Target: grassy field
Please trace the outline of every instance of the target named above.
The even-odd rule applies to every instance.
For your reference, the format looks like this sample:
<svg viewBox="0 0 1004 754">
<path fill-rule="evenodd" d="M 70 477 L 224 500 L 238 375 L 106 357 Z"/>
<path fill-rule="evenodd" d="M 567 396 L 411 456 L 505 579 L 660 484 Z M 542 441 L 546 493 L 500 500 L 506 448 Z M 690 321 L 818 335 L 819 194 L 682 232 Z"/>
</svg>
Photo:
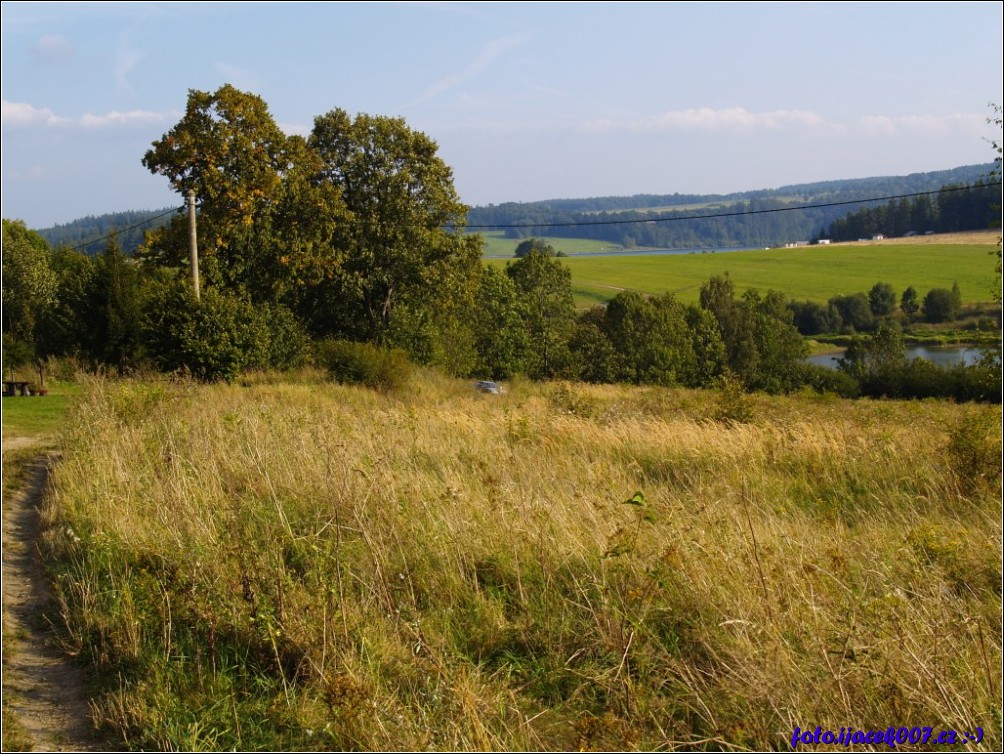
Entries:
<svg viewBox="0 0 1004 754">
<path fill-rule="evenodd" d="M 4 439 L 53 435 L 60 427 L 66 412 L 67 406 L 73 395 L 79 391 L 75 384 L 62 382 L 46 382 L 49 395 L 27 397 L 15 396 L 2 398 L 2 429 Z"/>
<path fill-rule="evenodd" d="M 1001 746 L 1001 408 L 936 402 L 846 401 L 825 397 L 748 397 L 749 423 L 720 421 L 730 408 L 715 392 L 515 383 L 504 396 L 478 396 L 468 383 L 420 373 L 406 392 L 388 395 L 313 380 L 241 386 L 89 381 L 73 410 L 44 514 L 68 647 L 104 674 L 95 704 L 100 723 L 134 749 L 546 750 L 789 749 L 793 729 L 925 726 L 984 731 L 983 749 Z"/>
<path fill-rule="evenodd" d="M 607 242 L 588 239 L 575 239 L 552 237 L 542 237 L 541 240 L 550 245 L 556 250 L 570 255 L 623 250 L 620 245 Z M 502 231 L 480 232 L 484 239 L 484 247 L 483 256 L 488 257 L 512 259 L 516 248 L 522 239 L 506 239 Z"/>
<path fill-rule="evenodd" d="M 607 301 L 625 288 L 651 294 L 671 292 L 684 302 L 696 302 L 701 285 L 714 275 L 729 273 L 739 292 L 751 288 L 780 290 L 793 299 L 808 299 L 824 302 L 834 295 L 866 292 L 877 282 L 888 282 L 900 293 L 911 284 L 922 297 L 933 287 L 951 288 L 957 280 L 965 303 L 989 301 L 994 284 L 993 243 L 944 244 L 918 243 L 847 244 L 741 252 L 647 256 L 619 256 L 574 258 L 562 260 L 572 271 L 574 292 L 579 307 Z"/>
</svg>

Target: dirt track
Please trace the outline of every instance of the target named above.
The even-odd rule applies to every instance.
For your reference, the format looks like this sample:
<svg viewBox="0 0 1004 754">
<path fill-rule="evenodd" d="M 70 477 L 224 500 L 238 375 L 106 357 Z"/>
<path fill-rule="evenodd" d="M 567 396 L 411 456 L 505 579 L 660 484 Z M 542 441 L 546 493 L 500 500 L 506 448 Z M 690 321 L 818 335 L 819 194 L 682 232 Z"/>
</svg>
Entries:
<svg viewBox="0 0 1004 754">
<path fill-rule="evenodd" d="M 52 457 L 41 452 L 30 464 L 25 484 L 3 500 L 2 533 L 3 554 L 2 575 L 4 639 L 3 654 L 3 694 L 5 708 L 12 712 L 36 750 L 63 751 L 106 751 L 108 747 L 96 738 L 91 723 L 90 709 L 85 701 L 85 676 L 55 644 L 47 616 L 51 614 L 52 596 L 45 579 L 37 545 L 40 531 L 40 507 Z M 5 438 L 4 451 L 31 446 L 23 442 L 12 443 Z"/>
</svg>

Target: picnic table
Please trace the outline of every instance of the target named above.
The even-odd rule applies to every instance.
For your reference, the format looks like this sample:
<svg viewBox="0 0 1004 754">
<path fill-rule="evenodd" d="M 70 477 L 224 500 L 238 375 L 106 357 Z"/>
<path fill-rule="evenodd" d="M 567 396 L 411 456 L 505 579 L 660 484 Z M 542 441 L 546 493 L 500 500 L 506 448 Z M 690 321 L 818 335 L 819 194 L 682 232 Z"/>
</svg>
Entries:
<svg viewBox="0 0 1004 754">
<path fill-rule="evenodd" d="M 20 394 L 22 396 L 26 396 L 31 395 L 28 388 L 30 382 L 26 381 L 20 381 L 16 380 L 6 381 L 3 382 L 4 387 L 3 394 L 13 396 Z"/>
</svg>

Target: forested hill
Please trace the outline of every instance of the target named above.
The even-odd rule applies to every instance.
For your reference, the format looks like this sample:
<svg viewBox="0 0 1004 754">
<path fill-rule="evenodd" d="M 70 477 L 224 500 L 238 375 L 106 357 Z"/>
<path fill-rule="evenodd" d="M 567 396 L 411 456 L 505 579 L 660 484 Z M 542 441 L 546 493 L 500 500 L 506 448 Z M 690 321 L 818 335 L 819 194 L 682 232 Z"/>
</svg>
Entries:
<svg viewBox="0 0 1004 754">
<path fill-rule="evenodd" d="M 792 204 L 818 204 L 935 191 L 946 185 L 970 184 L 987 177 L 993 167 L 992 163 L 910 175 L 819 182 L 722 195 L 681 194 L 559 199 L 528 203 L 508 203 L 472 208 L 467 219 L 471 226 L 531 225 L 527 227 L 505 229 L 510 238 L 545 236 L 592 238 L 628 246 L 699 248 L 756 247 L 806 240 L 819 235 L 837 220 L 868 205 L 844 205 L 806 210 L 697 220 L 683 219 L 703 215 L 783 208 Z M 97 253 L 106 246 L 106 239 L 84 246 L 87 242 L 105 238 L 114 231 L 119 246 L 129 255 L 143 240 L 144 232 L 170 220 L 171 208 L 155 210 L 126 211 L 88 217 L 37 231 L 53 246 L 81 247 L 87 253 Z M 674 217 L 678 222 L 551 227 L 550 223 L 569 223 L 636 220 L 648 221 L 655 217 Z"/>
<path fill-rule="evenodd" d="M 624 245 L 681 248 L 710 248 L 770 246 L 809 239 L 819 235 L 836 220 L 864 207 L 882 203 L 841 205 L 786 212 L 770 212 L 734 217 L 705 217 L 719 214 L 783 209 L 794 204 L 825 204 L 940 190 L 945 185 L 971 184 L 988 177 L 994 164 L 983 164 L 925 173 L 812 183 L 723 195 L 645 195 L 554 200 L 526 203 L 508 203 L 471 209 L 468 220 L 471 226 L 498 226 L 511 238 L 542 236 L 590 238 Z M 651 223 L 652 218 L 672 218 L 670 222 Z"/>
<path fill-rule="evenodd" d="M 125 253 L 130 254 L 142 243 L 145 231 L 155 228 L 170 221 L 173 214 L 171 207 L 157 210 L 142 210 L 124 211 L 83 218 L 36 231 L 54 248 L 60 246 L 76 248 L 88 254 L 97 254 L 106 247 L 108 236 L 114 232 L 116 240 Z"/>
</svg>

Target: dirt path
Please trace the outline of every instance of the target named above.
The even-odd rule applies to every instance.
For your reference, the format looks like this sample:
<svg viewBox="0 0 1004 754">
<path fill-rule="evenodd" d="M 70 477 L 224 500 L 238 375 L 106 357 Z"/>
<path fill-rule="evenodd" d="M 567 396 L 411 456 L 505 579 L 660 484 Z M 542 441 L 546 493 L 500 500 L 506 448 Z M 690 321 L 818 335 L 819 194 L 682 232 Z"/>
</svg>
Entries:
<svg viewBox="0 0 1004 754">
<path fill-rule="evenodd" d="M 41 454 L 30 464 L 25 484 L 18 491 L 3 500 L 2 528 L 3 655 L 3 694 L 5 710 L 12 712 L 36 750 L 65 751 L 104 751 L 108 748 L 93 733 L 89 706 L 85 703 L 85 677 L 55 645 L 45 617 L 52 596 L 45 581 L 37 547 L 40 529 L 39 510 L 52 456 Z M 12 449 L 6 440 L 4 451 Z"/>
</svg>

